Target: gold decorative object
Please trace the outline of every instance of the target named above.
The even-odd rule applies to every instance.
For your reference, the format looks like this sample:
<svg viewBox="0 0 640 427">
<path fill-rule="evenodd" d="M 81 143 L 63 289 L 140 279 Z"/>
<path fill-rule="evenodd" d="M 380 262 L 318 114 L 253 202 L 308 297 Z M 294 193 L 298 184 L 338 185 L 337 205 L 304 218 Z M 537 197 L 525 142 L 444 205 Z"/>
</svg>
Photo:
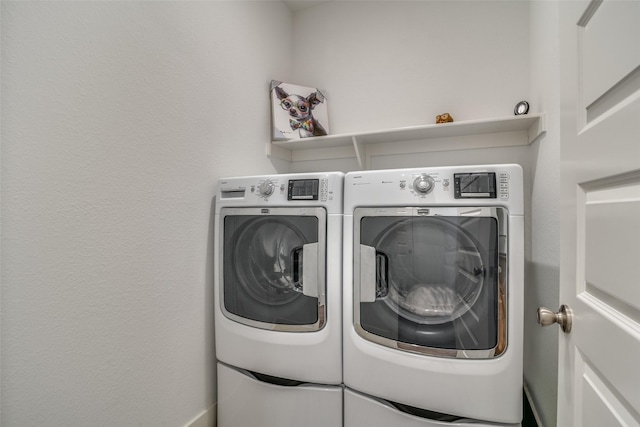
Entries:
<svg viewBox="0 0 640 427">
<path fill-rule="evenodd" d="M 454 122 L 454 120 L 452 116 L 448 113 L 444 113 L 437 116 L 436 117 L 436 124 L 451 122 Z"/>
</svg>

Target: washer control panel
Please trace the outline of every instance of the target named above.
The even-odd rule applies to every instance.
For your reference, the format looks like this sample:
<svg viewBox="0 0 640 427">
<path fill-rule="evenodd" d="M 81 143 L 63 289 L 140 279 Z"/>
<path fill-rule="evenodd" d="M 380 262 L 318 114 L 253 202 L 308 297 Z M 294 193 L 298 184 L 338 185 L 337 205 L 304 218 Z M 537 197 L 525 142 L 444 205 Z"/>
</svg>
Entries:
<svg viewBox="0 0 640 427">
<path fill-rule="evenodd" d="M 256 183 L 250 185 L 248 189 L 250 193 L 266 200 L 273 196 L 278 195 L 278 197 L 288 201 L 326 201 L 330 199 L 329 180 L 325 178 L 301 179 L 290 179 L 282 182 L 277 178 L 260 180 Z M 242 197 L 244 194 L 244 190 L 240 189 L 235 192 Z M 222 190 L 223 198 L 229 191 Z"/>
<path fill-rule="evenodd" d="M 344 182 L 344 172 L 317 172 L 313 173 L 277 174 L 222 178 L 218 181 L 216 210 L 231 206 L 238 207 L 264 206 L 301 208 L 315 206 L 323 206 L 329 214 L 342 214 Z"/>
</svg>

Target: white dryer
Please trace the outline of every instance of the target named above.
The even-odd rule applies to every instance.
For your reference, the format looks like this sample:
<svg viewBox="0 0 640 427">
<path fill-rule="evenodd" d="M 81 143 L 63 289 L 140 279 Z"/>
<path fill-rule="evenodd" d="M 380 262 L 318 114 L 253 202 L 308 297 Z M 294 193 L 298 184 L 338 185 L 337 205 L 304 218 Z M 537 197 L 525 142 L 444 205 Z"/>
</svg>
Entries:
<svg viewBox="0 0 640 427">
<path fill-rule="evenodd" d="M 522 398 L 524 229 L 522 168 L 518 165 L 491 165 L 352 172 L 345 176 L 344 236 L 343 359 L 345 385 L 352 390 L 387 401 L 396 408 L 410 408 L 487 423 L 519 424 L 522 416 Z M 351 408 L 358 399 L 347 399 L 345 403 L 346 427 L 367 426 Z"/>
<path fill-rule="evenodd" d="M 266 402 L 263 392 L 277 390 L 283 393 L 270 393 L 271 408 L 267 411 L 257 411 L 264 425 L 277 425 L 276 413 L 295 405 L 298 412 L 312 414 L 319 402 L 331 406 L 338 396 L 339 403 L 330 413 L 342 416 L 341 292 L 343 174 L 338 172 L 224 178 L 220 180 L 215 202 L 214 277 L 215 313 L 215 346 L 218 363 L 219 427 L 246 425 L 236 423 L 248 415 Z"/>
</svg>

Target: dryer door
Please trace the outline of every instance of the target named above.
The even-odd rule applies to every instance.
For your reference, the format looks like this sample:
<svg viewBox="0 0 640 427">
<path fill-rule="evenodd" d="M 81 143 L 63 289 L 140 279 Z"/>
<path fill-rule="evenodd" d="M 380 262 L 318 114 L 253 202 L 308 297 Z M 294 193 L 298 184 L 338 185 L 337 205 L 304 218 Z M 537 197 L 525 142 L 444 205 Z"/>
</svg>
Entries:
<svg viewBox="0 0 640 427">
<path fill-rule="evenodd" d="M 506 346 L 506 210 L 499 208 L 416 208 L 357 208 L 354 213 L 354 321 L 357 332 L 364 338 L 393 348 L 447 357 L 474 358 L 490 358 L 501 354 Z"/>
<path fill-rule="evenodd" d="M 264 329 L 287 331 L 313 331 L 321 329 L 325 322 L 325 261 L 326 239 L 326 211 L 322 208 L 222 208 L 221 213 L 222 229 L 224 234 L 221 255 L 221 275 L 220 300 L 222 311 L 228 318 L 247 325 Z"/>
</svg>

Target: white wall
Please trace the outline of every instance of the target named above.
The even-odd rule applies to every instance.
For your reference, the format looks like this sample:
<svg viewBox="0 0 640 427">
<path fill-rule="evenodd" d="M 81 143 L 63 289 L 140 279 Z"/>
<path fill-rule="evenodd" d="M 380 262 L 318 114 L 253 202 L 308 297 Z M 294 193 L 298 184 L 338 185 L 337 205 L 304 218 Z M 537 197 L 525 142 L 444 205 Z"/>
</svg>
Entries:
<svg viewBox="0 0 640 427">
<path fill-rule="evenodd" d="M 529 95 L 528 18 L 528 2 L 480 1 L 438 1 L 416 2 L 378 1 L 352 2 L 330 2 L 297 12 L 294 17 L 294 79 L 298 83 L 322 88 L 327 92 L 331 133 L 366 131 L 435 123 L 435 116 L 448 111 L 458 121 L 510 116 L 516 103 Z M 521 162 L 526 168 L 526 149 L 433 153 L 418 155 L 372 158 L 372 168 L 379 168 L 463 164 Z M 355 159 L 325 162 L 302 162 L 292 165 L 293 170 L 358 169 Z"/>
<path fill-rule="evenodd" d="M 271 78 L 290 78 L 291 13 L 279 2 L 2 2 L 2 211 L 1 426 L 184 426 L 205 413 L 215 401 L 212 329 L 210 241 L 210 211 L 215 183 L 219 176 L 275 172 L 275 167 L 264 155 L 264 143 L 269 131 L 268 86 Z"/>
<path fill-rule="evenodd" d="M 558 337 L 559 328 L 540 328 L 536 322 L 536 309 L 542 305 L 554 310 L 559 307 L 560 208 L 560 136 L 559 27 L 557 2 L 533 1 L 531 5 L 531 101 L 546 112 L 546 135 L 531 146 L 532 168 L 534 174 L 532 178 L 531 227 L 533 235 L 531 253 L 526 268 L 528 278 L 525 295 L 525 377 L 534 405 L 544 426 L 555 426 L 557 405 Z"/>
<path fill-rule="evenodd" d="M 426 2 L 370 1 L 349 1 L 345 2 L 330 2 L 296 13 L 294 21 L 294 78 L 302 83 L 316 86 L 327 90 L 332 134 L 435 123 L 435 115 L 449 111 L 457 121 L 513 115 L 513 106 L 528 95 L 528 2 L 480 1 L 430 1 Z"/>
</svg>

